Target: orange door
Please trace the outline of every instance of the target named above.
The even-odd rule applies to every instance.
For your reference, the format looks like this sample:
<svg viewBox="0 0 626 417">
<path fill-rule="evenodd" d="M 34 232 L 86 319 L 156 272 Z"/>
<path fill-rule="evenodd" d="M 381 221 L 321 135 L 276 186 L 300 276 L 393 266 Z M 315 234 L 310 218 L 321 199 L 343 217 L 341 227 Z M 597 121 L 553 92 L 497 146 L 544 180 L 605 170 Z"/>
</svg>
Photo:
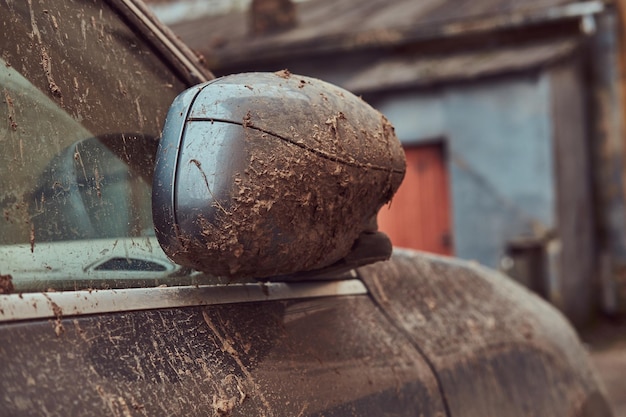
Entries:
<svg viewBox="0 0 626 417">
<path fill-rule="evenodd" d="M 406 175 L 400 188 L 390 204 L 382 208 L 378 216 L 379 229 L 388 234 L 395 246 L 417 249 L 442 254 L 449 255 L 453 253 L 450 216 L 450 204 L 448 175 L 445 164 L 443 143 L 405 148 L 407 163 Z"/>
</svg>

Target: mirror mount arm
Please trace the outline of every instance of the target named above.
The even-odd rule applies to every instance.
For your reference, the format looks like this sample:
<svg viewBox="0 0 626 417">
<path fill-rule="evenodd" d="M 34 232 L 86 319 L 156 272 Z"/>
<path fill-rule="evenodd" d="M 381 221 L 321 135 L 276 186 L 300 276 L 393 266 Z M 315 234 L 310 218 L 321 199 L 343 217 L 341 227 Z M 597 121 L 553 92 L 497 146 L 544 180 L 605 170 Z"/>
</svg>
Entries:
<svg viewBox="0 0 626 417">
<path fill-rule="evenodd" d="M 349 272 L 359 267 L 373 263 L 388 260 L 391 256 L 393 247 L 390 240 L 386 234 L 378 231 L 367 231 L 361 233 L 355 242 L 349 254 L 333 264 L 317 270 L 308 271 L 285 275 L 281 275 L 264 279 L 264 281 L 299 281 L 333 279 L 343 278 L 343 275 L 348 275 L 344 278 L 352 278 Z"/>
</svg>

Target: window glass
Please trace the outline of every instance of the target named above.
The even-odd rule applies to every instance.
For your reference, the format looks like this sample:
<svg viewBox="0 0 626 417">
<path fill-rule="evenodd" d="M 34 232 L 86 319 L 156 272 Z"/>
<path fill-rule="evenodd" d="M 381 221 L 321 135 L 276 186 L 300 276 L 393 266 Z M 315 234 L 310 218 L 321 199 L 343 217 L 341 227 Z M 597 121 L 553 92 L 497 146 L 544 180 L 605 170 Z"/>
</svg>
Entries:
<svg viewBox="0 0 626 417">
<path fill-rule="evenodd" d="M 160 130 L 169 107 L 175 96 L 186 87 L 105 2 L 91 0 L 0 0 L 0 115 L 0 147 L 0 275 L 11 277 L 15 291 L 94 286 L 94 280 L 111 280 L 106 285 L 118 286 L 115 267 L 108 276 L 103 276 L 102 268 L 92 275 L 92 265 L 121 257 L 133 259 L 130 271 L 145 273 L 140 267 L 144 264 L 152 274 L 171 273 L 171 268 L 154 268 L 153 258 L 167 260 L 152 236 L 150 197 L 152 169 Z"/>
</svg>

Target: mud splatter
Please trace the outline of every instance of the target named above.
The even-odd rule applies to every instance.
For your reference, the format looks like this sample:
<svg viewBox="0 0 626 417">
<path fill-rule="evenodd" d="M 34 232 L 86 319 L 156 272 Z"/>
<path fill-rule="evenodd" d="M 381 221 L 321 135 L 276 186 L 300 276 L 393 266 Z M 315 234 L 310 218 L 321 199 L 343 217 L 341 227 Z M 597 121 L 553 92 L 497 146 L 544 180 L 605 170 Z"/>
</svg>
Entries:
<svg viewBox="0 0 626 417">
<path fill-rule="evenodd" d="M 242 126 L 245 127 L 243 128 L 252 126 L 251 123 L 251 114 L 249 110 L 244 117 L 242 121 Z"/>
<path fill-rule="evenodd" d="M 102 189 L 101 185 L 103 178 L 101 176 L 97 167 L 94 167 L 94 176 L 96 192 L 98 198 L 101 199 L 102 197 Z"/>
<path fill-rule="evenodd" d="M 234 375 L 230 374 L 225 377 L 221 385 L 226 385 L 232 383 L 234 381 L 239 396 L 228 396 L 218 385 L 219 394 L 213 396 L 212 402 L 212 406 L 215 416 L 231 416 L 236 406 L 243 404 L 247 397 L 241 386 L 239 379 Z"/>
<path fill-rule="evenodd" d="M 235 407 L 236 401 L 234 398 L 226 399 L 217 398 L 217 396 L 213 396 L 213 400 L 212 407 L 216 415 L 221 416 L 230 416 Z"/>
<path fill-rule="evenodd" d="M 139 101 L 139 97 L 137 97 L 134 102 L 135 102 L 136 110 L 137 111 L 138 123 L 141 131 L 143 131 L 145 126 L 145 120 L 146 120 L 142 112 L 141 107 Z"/>
<path fill-rule="evenodd" d="M 7 107 L 9 111 L 9 125 L 11 128 L 11 130 L 15 132 L 17 129 L 17 122 L 15 118 L 15 107 L 13 104 L 13 100 L 6 89 L 4 89 L 4 101 L 7 105 Z"/>
<path fill-rule="evenodd" d="M 31 253 L 34 253 L 35 245 L 36 241 L 35 236 L 35 231 L 34 224 L 31 223 L 30 231 L 29 233 L 29 237 L 30 249 Z"/>
<path fill-rule="evenodd" d="M 51 59 L 46 49 L 42 47 L 41 52 L 41 64 L 48 82 L 48 86 L 51 94 L 55 97 L 62 99 L 62 93 L 60 89 L 56 83 L 52 75 L 52 66 Z"/>
<path fill-rule="evenodd" d="M 222 345 L 222 350 L 230 355 L 237 363 L 238 367 L 245 377 L 245 383 L 252 388 L 265 408 L 268 417 L 272 417 L 274 414 L 272 407 L 255 381 L 252 375 L 241 359 L 238 352 L 233 346 L 233 342 L 223 335 L 218 329 L 205 310 L 202 314 L 205 322 L 211 331 L 217 338 Z M 241 405 L 248 397 L 242 388 L 239 379 L 233 375 L 229 375 L 224 379 L 235 378 L 240 398 L 232 397 L 227 399 L 223 398 L 214 397 L 213 403 L 213 407 L 218 416 L 230 416 L 236 405 Z"/>
<path fill-rule="evenodd" d="M 208 181 L 208 178 L 202 167 L 201 163 L 196 159 L 192 159 L 188 162 L 195 165 L 201 174 L 203 178 L 207 190 L 213 199 L 216 206 L 226 214 L 231 214 L 226 211 L 226 210 L 219 202 L 215 197 L 212 192 Z"/>
<path fill-rule="evenodd" d="M 28 0 L 29 12 L 32 31 L 32 37 L 36 39 L 38 44 L 42 43 L 41 35 L 39 30 L 37 24 L 34 12 L 32 5 L 32 0 Z"/>
<path fill-rule="evenodd" d="M 59 29 L 58 22 L 55 16 L 51 15 L 51 19 L 53 27 L 57 32 Z"/>
<path fill-rule="evenodd" d="M 14 290 L 14 285 L 12 281 L 12 276 L 8 274 L 6 275 L 0 275 L 0 294 L 11 294 Z"/>
<path fill-rule="evenodd" d="M 52 310 L 55 317 L 54 326 L 54 331 L 57 337 L 60 337 L 65 331 L 62 321 L 63 311 L 60 306 L 53 301 L 47 293 L 43 293 L 49 304 Z"/>
<path fill-rule="evenodd" d="M 8 90 L 4 89 L 5 102 L 7 106 L 8 112 L 8 116 L 9 124 L 11 131 L 17 131 L 18 125 L 16 119 L 15 109 L 13 101 L 9 94 Z"/>
<path fill-rule="evenodd" d="M 285 79 L 289 79 L 291 76 L 292 75 L 288 69 L 284 69 L 273 73 L 277 76 Z"/>
<path fill-rule="evenodd" d="M 88 177 L 86 173 L 86 169 L 84 164 L 82 158 L 79 147 L 80 146 L 76 145 L 74 155 L 74 160 L 79 163 L 82 169 L 83 175 L 86 182 L 88 178 Z"/>
<path fill-rule="evenodd" d="M 308 407 L 308 403 L 305 403 L 302 408 L 300 412 L 298 413 L 297 417 L 302 417 L 306 411 Z"/>
<path fill-rule="evenodd" d="M 96 391 L 109 410 L 113 416 L 118 417 L 128 417 L 133 415 L 129 406 L 125 398 L 121 396 L 106 392 L 103 387 L 99 385 L 95 385 Z M 132 409 L 139 411 L 144 414 L 143 410 L 144 406 L 133 402 L 131 402 Z"/>
<path fill-rule="evenodd" d="M 124 97 L 126 97 L 128 93 L 127 89 L 126 88 L 123 84 L 121 80 L 118 80 L 118 92 Z"/>
</svg>

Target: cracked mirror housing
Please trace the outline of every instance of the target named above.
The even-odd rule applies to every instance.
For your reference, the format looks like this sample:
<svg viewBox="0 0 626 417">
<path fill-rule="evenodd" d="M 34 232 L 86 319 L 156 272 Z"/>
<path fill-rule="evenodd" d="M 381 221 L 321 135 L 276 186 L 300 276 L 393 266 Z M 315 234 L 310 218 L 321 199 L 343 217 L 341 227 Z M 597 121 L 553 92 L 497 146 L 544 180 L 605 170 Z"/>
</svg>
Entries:
<svg viewBox="0 0 626 417">
<path fill-rule="evenodd" d="M 255 73 L 227 76 L 192 88 L 182 93 L 174 102 L 168 114 L 157 156 L 153 188 L 153 215 L 157 237 L 165 252 L 178 264 L 213 274 L 237 278 L 252 277 L 261 278 L 323 269 L 339 262 L 355 250 L 355 243 L 365 234 L 376 234 L 376 213 L 393 195 L 402 181 L 405 170 L 404 153 L 392 127 L 384 116 L 354 95 L 331 84 L 282 71 L 277 73 Z"/>
</svg>

